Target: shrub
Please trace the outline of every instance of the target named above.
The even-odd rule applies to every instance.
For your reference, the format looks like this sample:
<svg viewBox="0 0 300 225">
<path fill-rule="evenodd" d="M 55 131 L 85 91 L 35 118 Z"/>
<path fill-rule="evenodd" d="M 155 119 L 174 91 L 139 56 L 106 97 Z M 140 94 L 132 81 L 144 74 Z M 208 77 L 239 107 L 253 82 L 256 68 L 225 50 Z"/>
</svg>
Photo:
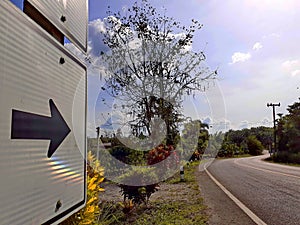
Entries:
<svg viewBox="0 0 300 225">
<path fill-rule="evenodd" d="M 105 190 L 99 186 L 104 181 L 104 171 L 99 162 L 90 151 L 87 156 L 87 199 L 86 206 L 78 212 L 74 214 L 60 224 L 65 225 L 74 225 L 93 224 L 97 223 L 100 213 L 100 209 L 98 205 L 99 203 L 99 193 Z"/>
<path fill-rule="evenodd" d="M 298 152 L 299 153 L 282 152 L 278 152 L 278 153 L 273 155 L 272 157 L 273 161 L 283 163 L 291 163 L 300 164 L 300 153 Z"/>
<path fill-rule="evenodd" d="M 145 151 L 141 151 L 137 149 L 131 149 L 125 146 L 119 145 L 117 146 L 115 146 L 109 150 L 110 153 L 113 157 L 126 164 L 140 166 L 147 165 L 147 162 L 146 155 Z"/>
<path fill-rule="evenodd" d="M 141 203 L 147 204 L 151 195 L 158 190 L 158 184 L 151 184 L 153 185 L 137 186 L 123 185 L 119 185 L 121 188 L 122 195 L 124 196 L 124 202 L 126 202 L 126 200 L 132 201 L 133 204 L 138 204 L 136 205 L 143 204 Z"/>
<path fill-rule="evenodd" d="M 235 143 L 225 142 L 222 145 L 222 149 L 218 152 L 218 156 L 221 157 L 232 157 L 237 151 L 238 153 L 240 149 Z"/>
<path fill-rule="evenodd" d="M 158 183 L 155 182 L 158 179 L 155 173 L 150 171 L 149 173 L 149 169 L 148 169 L 140 167 L 136 167 L 134 168 L 123 175 L 119 177 L 120 184 L 119 185 L 121 189 L 121 193 L 124 198 L 124 205 L 131 205 L 128 203 L 132 202 L 134 204 L 138 205 L 142 203 L 143 203 L 147 204 L 151 195 L 156 191 L 158 190 Z M 151 180 L 155 183 L 150 185 L 145 184 Z M 138 185 L 134 185 L 135 182 Z"/>
<path fill-rule="evenodd" d="M 148 165 L 152 165 L 160 162 L 164 160 L 170 156 L 171 154 L 175 154 L 176 157 L 176 151 L 175 153 L 174 149 L 172 145 L 164 145 L 162 144 L 157 147 L 151 150 L 148 155 Z"/>
<path fill-rule="evenodd" d="M 258 155 L 262 154 L 263 148 L 264 148 L 262 144 L 256 137 L 257 136 L 251 135 L 247 137 L 247 143 L 249 154 L 254 155 Z"/>
<path fill-rule="evenodd" d="M 121 189 L 121 192 L 124 197 L 124 212 L 129 212 L 134 205 L 138 205 L 143 203 L 147 204 L 151 195 L 158 190 L 158 177 L 160 174 L 154 171 L 149 171 L 149 169 L 141 167 L 133 167 L 128 172 L 119 177 L 119 185 Z M 179 158 L 174 150 L 173 145 L 164 145 L 162 144 L 148 152 L 146 164 L 149 165 L 153 165 L 159 163 L 163 163 L 159 166 L 162 168 L 162 173 L 167 171 L 172 167 L 179 165 Z M 164 161 L 169 157 L 170 160 Z"/>
</svg>

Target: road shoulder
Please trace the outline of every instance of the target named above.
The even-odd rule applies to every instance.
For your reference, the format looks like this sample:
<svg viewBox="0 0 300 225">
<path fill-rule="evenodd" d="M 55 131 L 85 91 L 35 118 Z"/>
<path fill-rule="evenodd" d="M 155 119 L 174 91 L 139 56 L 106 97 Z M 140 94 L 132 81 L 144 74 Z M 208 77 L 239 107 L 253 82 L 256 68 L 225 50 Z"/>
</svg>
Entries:
<svg viewBox="0 0 300 225">
<path fill-rule="evenodd" d="M 207 212 L 210 216 L 209 220 L 209 224 L 216 225 L 241 224 L 254 225 L 255 223 L 235 204 L 208 176 L 205 171 L 200 171 L 197 169 L 195 173 L 197 181 L 198 181 L 202 196 L 204 200 L 204 204 L 208 206 Z"/>
</svg>

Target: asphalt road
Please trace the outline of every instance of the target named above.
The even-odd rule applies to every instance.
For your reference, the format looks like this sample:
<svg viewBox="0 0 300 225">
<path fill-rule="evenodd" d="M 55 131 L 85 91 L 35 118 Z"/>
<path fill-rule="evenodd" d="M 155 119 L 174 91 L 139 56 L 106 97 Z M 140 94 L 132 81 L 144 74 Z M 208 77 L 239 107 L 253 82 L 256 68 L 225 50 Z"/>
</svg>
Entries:
<svg viewBox="0 0 300 225">
<path fill-rule="evenodd" d="M 262 161 L 261 159 L 267 157 L 267 155 L 263 156 L 234 159 L 216 160 L 208 167 L 208 171 L 227 189 L 262 220 L 267 224 L 272 225 L 300 225 L 300 167 L 285 166 Z"/>
</svg>

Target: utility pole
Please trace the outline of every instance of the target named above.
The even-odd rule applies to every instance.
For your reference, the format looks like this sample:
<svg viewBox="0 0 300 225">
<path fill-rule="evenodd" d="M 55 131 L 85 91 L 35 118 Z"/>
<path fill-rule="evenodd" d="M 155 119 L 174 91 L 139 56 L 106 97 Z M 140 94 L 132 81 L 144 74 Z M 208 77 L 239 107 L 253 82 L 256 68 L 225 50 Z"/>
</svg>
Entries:
<svg viewBox="0 0 300 225">
<path fill-rule="evenodd" d="M 276 141 L 276 127 L 275 112 L 275 107 L 278 106 L 279 108 L 280 104 L 281 103 L 267 103 L 267 107 L 272 107 L 273 109 L 273 123 L 274 129 L 273 127 L 274 139 L 274 152 L 275 154 L 277 150 Z"/>
</svg>

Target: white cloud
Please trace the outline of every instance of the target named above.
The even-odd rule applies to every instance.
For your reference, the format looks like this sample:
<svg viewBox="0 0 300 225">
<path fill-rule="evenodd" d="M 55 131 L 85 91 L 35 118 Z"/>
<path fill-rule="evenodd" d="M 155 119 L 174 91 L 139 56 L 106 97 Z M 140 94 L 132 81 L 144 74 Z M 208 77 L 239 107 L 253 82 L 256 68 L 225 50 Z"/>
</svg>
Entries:
<svg viewBox="0 0 300 225">
<path fill-rule="evenodd" d="M 300 75 L 300 60 L 288 60 L 284 62 L 283 61 L 282 66 L 283 70 L 293 77 L 296 76 Z"/>
<path fill-rule="evenodd" d="M 284 68 L 289 69 L 290 69 L 296 66 L 299 66 L 300 63 L 299 60 L 288 60 L 284 62 L 283 61 L 282 65 Z"/>
<path fill-rule="evenodd" d="M 75 55 L 81 59 L 84 59 L 84 53 L 83 53 L 72 43 L 67 43 L 66 42 L 65 47 Z"/>
<path fill-rule="evenodd" d="M 251 58 L 251 54 L 250 53 L 246 53 L 236 52 L 232 55 L 232 62 L 230 64 L 238 63 L 239 62 L 243 62 L 249 60 Z"/>
<path fill-rule="evenodd" d="M 260 125 L 265 126 L 272 126 L 272 121 L 268 118 L 264 118 L 260 123 Z"/>
<path fill-rule="evenodd" d="M 208 116 L 202 121 L 205 123 L 209 125 L 211 133 L 222 131 L 225 132 L 232 128 L 232 126 L 231 121 L 230 121 L 226 119 L 222 119 L 214 120 Z"/>
<path fill-rule="evenodd" d="M 101 19 L 98 19 L 94 20 L 89 23 L 89 27 L 92 27 L 95 31 L 95 33 L 106 33 L 106 27 L 104 21 L 101 20 Z"/>
<path fill-rule="evenodd" d="M 243 129 L 248 128 L 250 127 L 250 123 L 246 120 L 242 121 L 239 125 L 239 129 Z"/>
<path fill-rule="evenodd" d="M 291 72 L 292 77 L 293 76 L 296 76 L 300 75 L 300 70 L 295 70 Z"/>
<path fill-rule="evenodd" d="M 253 46 L 253 50 L 260 50 L 263 46 L 260 42 L 256 42 Z"/>
</svg>

